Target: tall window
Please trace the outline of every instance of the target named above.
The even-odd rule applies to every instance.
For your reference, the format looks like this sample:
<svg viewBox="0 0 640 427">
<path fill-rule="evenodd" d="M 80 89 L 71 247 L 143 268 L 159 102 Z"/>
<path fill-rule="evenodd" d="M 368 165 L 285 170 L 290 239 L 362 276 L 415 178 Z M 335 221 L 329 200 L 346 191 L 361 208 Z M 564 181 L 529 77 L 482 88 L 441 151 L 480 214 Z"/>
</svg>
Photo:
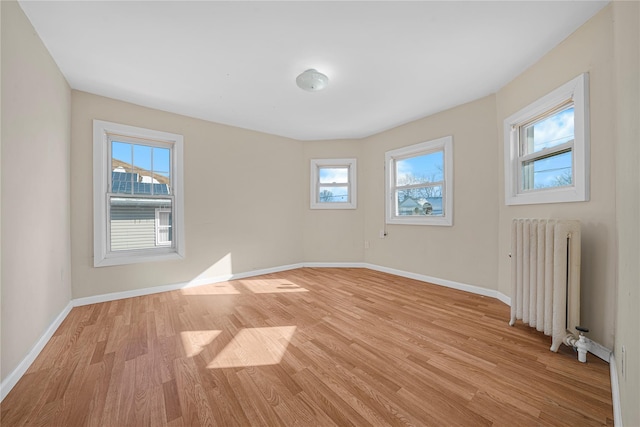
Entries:
<svg viewBox="0 0 640 427">
<path fill-rule="evenodd" d="M 104 266 L 164 259 L 181 258 L 184 254 L 182 199 L 182 136 L 95 120 L 94 125 L 94 266 Z"/>
<path fill-rule="evenodd" d="M 311 159 L 311 175 L 310 179 L 311 185 L 311 200 L 310 209 L 354 209 L 357 207 L 356 180 L 357 175 L 356 166 L 356 159 Z"/>
<path fill-rule="evenodd" d="M 442 225 L 452 225 L 453 213 L 453 184 L 452 136 L 442 138 L 386 152 L 386 222 L 390 224 Z"/>
<path fill-rule="evenodd" d="M 588 75 L 583 74 L 518 112 L 505 120 L 505 199 L 507 205 L 581 201 L 588 200 Z"/>
</svg>

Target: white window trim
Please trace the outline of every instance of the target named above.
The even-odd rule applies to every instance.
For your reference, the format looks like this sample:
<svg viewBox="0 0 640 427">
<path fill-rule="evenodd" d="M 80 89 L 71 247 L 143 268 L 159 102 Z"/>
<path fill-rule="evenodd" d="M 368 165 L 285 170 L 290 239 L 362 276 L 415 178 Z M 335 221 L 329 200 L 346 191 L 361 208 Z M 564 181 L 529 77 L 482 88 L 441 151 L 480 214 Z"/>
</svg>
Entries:
<svg viewBox="0 0 640 427">
<path fill-rule="evenodd" d="M 176 134 L 130 126 L 98 120 L 93 120 L 93 160 L 94 222 L 94 267 L 98 267 L 167 260 L 183 259 L 185 255 L 184 220 L 183 161 L 183 136 Z M 109 243 L 107 238 L 108 218 L 108 206 L 107 197 L 109 181 L 110 167 L 108 134 L 116 134 L 130 137 L 162 142 L 173 146 L 171 170 L 172 178 L 172 190 L 174 194 L 174 214 L 172 220 L 172 236 L 174 243 L 171 247 L 161 247 L 141 250 L 119 251 L 110 252 L 108 248 Z"/>
<path fill-rule="evenodd" d="M 311 159 L 310 195 L 310 209 L 357 209 L 357 161 L 352 157 L 347 159 Z M 319 167 L 337 167 L 342 168 L 347 167 L 349 171 L 348 178 L 348 183 L 349 201 L 342 203 L 319 203 Z"/>
<path fill-rule="evenodd" d="M 428 225 L 443 226 L 453 226 L 453 140 L 451 136 L 447 136 L 441 138 L 389 151 L 385 153 L 386 221 L 387 224 Z M 412 157 L 439 151 L 443 151 L 444 174 L 443 193 L 443 216 L 402 216 L 396 215 L 395 180 L 395 160 L 408 157 Z"/>
<path fill-rule="evenodd" d="M 589 126 L 589 73 L 584 73 L 561 86 L 550 93 L 505 119 L 504 124 L 505 205 L 517 205 L 589 201 L 590 164 L 589 149 L 590 145 Z M 573 157 L 573 184 L 569 186 L 555 187 L 524 191 L 520 190 L 519 143 L 519 137 L 518 126 L 554 108 L 568 100 L 572 100 L 574 104 L 574 140 L 572 149 Z"/>
<path fill-rule="evenodd" d="M 171 211 L 165 208 L 155 208 L 155 225 L 156 243 L 155 241 L 156 246 L 169 246 L 172 244 L 172 240 L 166 241 L 162 241 L 160 238 L 160 213 L 170 213 Z M 171 229 L 173 225 L 163 226 L 166 228 Z"/>
</svg>

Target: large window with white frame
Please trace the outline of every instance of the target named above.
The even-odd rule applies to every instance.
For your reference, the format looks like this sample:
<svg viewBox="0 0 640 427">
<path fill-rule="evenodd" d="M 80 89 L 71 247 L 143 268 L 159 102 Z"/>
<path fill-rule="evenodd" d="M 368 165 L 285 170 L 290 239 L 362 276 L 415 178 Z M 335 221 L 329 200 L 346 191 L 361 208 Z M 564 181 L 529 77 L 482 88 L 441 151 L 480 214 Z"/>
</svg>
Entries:
<svg viewBox="0 0 640 427">
<path fill-rule="evenodd" d="M 310 209 L 357 209 L 357 191 L 356 180 L 357 178 L 356 159 L 350 158 L 348 159 L 311 159 L 311 173 L 310 180 L 311 186 L 310 190 L 311 198 Z"/>
<path fill-rule="evenodd" d="M 386 168 L 386 223 L 391 224 L 434 225 L 449 226 L 453 225 L 453 140 L 451 136 L 441 138 L 389 151 L 385 153 Z"/>
<path fill-rule="evenodd" d="M 94 119 L 94 263 L 95 267 L 161 260 L 184 258 L 183 186 L 182 181 L 183 136 L 174 134 L 102 121 Z"/>
<path fill-rule="evenodd" d="M 589 135 L 588 74 L 582 74 L 504 120 L 505 160 L 505 204 L 510 205 L 584 201 L 589 200 Z"/>
</svg>

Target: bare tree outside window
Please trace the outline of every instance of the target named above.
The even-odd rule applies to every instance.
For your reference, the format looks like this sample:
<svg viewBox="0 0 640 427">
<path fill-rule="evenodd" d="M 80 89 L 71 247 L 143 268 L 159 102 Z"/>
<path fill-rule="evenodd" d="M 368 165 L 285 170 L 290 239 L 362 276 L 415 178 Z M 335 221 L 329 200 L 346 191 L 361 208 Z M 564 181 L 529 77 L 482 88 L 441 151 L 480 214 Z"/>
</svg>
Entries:
<svg viewBox="0 0 640 427">
<path fill-rule="evenodd" d="M 330 191 L 328 190 L 324 190 L 319 193 L 319 198 L 320 202 L 328 202 L 332 201 L 333 195 L 334 194 Z"/>
</svg>

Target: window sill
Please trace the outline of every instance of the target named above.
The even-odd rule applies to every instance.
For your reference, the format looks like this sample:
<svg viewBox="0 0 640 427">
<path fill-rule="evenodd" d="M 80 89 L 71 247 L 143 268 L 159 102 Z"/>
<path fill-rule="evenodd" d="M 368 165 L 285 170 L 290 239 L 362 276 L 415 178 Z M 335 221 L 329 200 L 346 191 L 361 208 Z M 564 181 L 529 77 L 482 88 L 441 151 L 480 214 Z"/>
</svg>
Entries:
<svg viewBox="0 0 640 427">
<path fill-rule="evenodd" d="M 452 217 L 414 217 L 408 216 L 406 217 L 400 217 L 388 218 L 386 222 L 387 224 L 400 225 L 417 225 L 440 226 L 452 226 Z"/>
<path fill-rule="evenodd" d="M 310 210 L 347 210 L 351 209 L 352 210 L 357 209 L 356 204 L 352 203 L 315 203 L 310 205 Z"/>
<path fill-rule="evenodd" d="M 542 204 L 553 203 L 576 202 L 581 202 L 588 201 L 589 197 L 585 191 L 581 191 L 575 187 L 564 187 L 566 188 L 546 189 L 539 191 L 533 191 L 525 193 L 520 193 L 513 195 L 508 195 L 505 200 L 505 205 L 519 205 Z"/>
</svg>

